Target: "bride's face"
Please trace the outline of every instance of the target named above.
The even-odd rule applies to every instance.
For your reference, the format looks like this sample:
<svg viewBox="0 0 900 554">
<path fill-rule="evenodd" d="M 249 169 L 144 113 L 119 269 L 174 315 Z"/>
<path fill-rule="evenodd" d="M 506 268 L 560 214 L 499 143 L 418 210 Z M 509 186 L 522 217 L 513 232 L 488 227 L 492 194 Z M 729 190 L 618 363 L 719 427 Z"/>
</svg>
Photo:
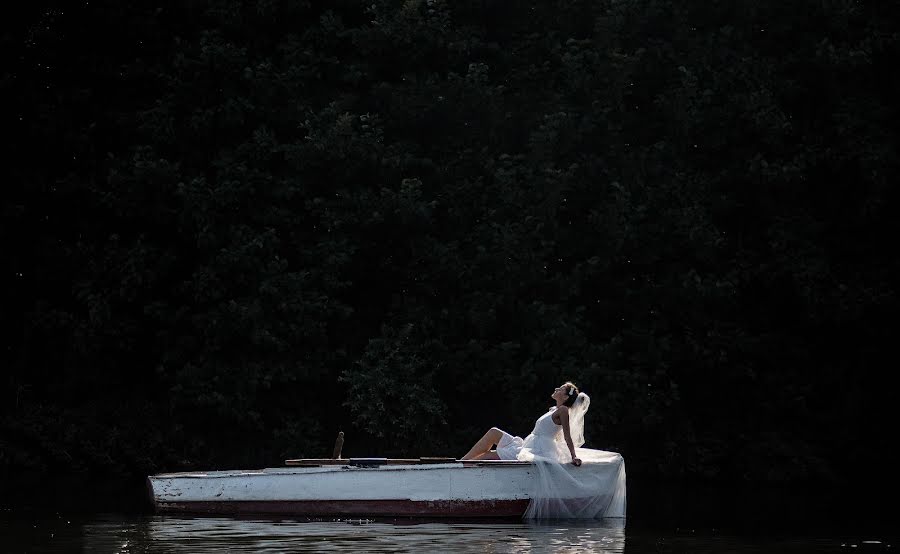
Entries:
<svg viewBox="0 0 900 554">
<path fill-rule="evenodd" d="M 551 396 L 555 400 L 561 402 L 566 400 L 568 396 L 568 388 L 565 384 L 561 386 L 556 388 Z"/>
</svg>

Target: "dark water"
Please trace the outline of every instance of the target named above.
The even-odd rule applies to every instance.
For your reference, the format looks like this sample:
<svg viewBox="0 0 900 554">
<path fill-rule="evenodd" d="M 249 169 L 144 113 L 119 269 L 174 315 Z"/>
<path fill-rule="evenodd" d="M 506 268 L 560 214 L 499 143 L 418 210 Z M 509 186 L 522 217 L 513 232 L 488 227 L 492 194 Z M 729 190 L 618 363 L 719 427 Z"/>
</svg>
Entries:
<svg viewBox="0 0 900 554">
<path fill-rule="evenodd" d="M 835 524 L 818 531 L 786 532 L 774 524 L 772 533 L 758 527 L 753 532 L 728 532 L 713 528 L 667 528 L 663 526 L 648 527 L 631 522 L 611 521 L 532 523 L 510 522 L 506 523 L 366 520 L 302 521 L 278 519 L 252 519 L 122 515 L 112 514 L 76 519 L 62 515 L 25 517 L 8 512 L 0 517 L 0 553 L 72 552 L 123 553 L 208 553 L 243 552 L 264 553 L 287 552 L 501 552 L 694 553 L 738 553 L 761 552 L 805 554 L 809 553 L 892 552 L 900 550 L 896 542 L 886 535 L 870 531 L 863 533 Z"/>
<path fill-rule="evenodd" d="M 638 482 L 629 485 L 628 523 L 617 520 L 538 523 L 466 521 L 360 520 L 311 521 L 286 518 L 181 517 L 149 515 L 142 481 L 128 494 L 129 489 L 86 487 L 74 491 L 71 483 L 51 483 L 38 494 L 12 495 L 0 489 L 0 554 L 53 552 L 120 553 L 381 552 L 584 552 L 640 554 L 649 553 L 782 553 L 786 554 L 900 552 L 900 534 L 893 507 L 876 506 L 877 497 L 897 498 L 877 490 L 878 496 L 867 498 L 824 490 L 817 492 L 773 489 L 722 487 L 666 487 Z"/>
</svg>

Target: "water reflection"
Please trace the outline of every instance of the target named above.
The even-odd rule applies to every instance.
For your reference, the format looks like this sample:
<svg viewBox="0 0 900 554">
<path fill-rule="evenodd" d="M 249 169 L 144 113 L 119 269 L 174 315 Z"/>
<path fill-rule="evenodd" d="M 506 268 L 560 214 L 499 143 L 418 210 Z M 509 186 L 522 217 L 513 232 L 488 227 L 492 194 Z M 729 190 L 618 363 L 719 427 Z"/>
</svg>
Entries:
<svg viewBox="0 0 900 554">
<path fill-rule="evenodd" d="M 311 522 L 215 518 L 152 517 L 141 521 L 125 522 L 118 520 L 91 523 L 84 526 L 82 539 L 85 552 L 141 553 L 146 552 L 179 553 L 266 552 L 329 552 L 333 551 L 402 552 L 440 551 L 445 552 L 543 552 L 554 551 L 577 552 L 622 553 L 625 549 L 625 527 L 621 520 L 584 522 L 528 523 L 452 523 L 433 522 L 404 524 L 392 522 L 341 521 Z"/>
<path fill-rule="evenodd" d="M 894 552 L 898 543 L 896 533 L 862 533 L 852 525 L 842 526 L 839 522 L 819 531 L 805 532 L 777 527 L 776 522 L 737 534 L 723 532 L 714 528 L 666 527 L 663 521 L 648 527 L 646 522 L 632 521 L 627 528 L 620 520 L 596 521 L 562 521 L 553 523 L 417 521 L 300 521 L 285 519 L 200 518 L 163 516 L 150 517 L 115 514 L 77 519 L 59 515 L 41 518 L 23 516 L 3 517 L 0 513 L 0 553 L 166 553 L 315 552 L 353 551 L 376 552 L 482 552 L 495 553 L 518 552 L 564 552 L 701 554 L 774 552 L 786 554 Z"/>
</svg>

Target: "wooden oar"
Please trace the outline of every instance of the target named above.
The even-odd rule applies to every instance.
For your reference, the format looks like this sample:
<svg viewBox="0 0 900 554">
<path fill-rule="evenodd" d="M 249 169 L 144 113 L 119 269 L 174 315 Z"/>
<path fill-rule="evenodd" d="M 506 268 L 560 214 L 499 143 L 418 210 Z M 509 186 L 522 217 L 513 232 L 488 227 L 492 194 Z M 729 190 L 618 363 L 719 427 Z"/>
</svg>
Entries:
<svg viewBox="0 0 900 554">
<path fill-rule="evenodd" d="M 530 462 L 522 462 L 511 460 L 470 460 L 464 461 L 449 457 L 427 457 L 400 459 L 396 458 L 358 458 L 342 459 L 341 454 L 344 438 L 344 432 L 339 432 L 336 440 L 332 458 L 328 459 L 321 458 L 299 459 L 286 459 L 284 462 L 286 466 L 303 467 L 311 467 L 341 465 L 346 465 L 360 467 L 375 467 L 383 465 L 418 465 L 452 463 L 461 462 L 467 467 L 498 465 L 518 465 Z"/>
<path fill-rule="evenodd" d="M 286 459 L 284 462 L 286 466 L 321 466 L 340 465 L 363 466 L 394 465 L 439 464 L 437 463 L 452 463 L 458 461 L 454 458 L 434 457 L 425 457 L 421 458 L 402 459 L 390 458 L 360 458 L 338 459 Z"/>
<path fill-rule="evenodd" d="M 478 467 L 526 465 L 532 463 L 527 461 L 507 460 L 460 460 L 448 457 L 423 457 L 407 459 L 385 458 L 360 458 L 338 459 L 286 459 L 284 462 L 286 466 L 301 467 L 338 466 L 375 467 L 385 465 L 420 465 L 454 463 L 461 463 L 466 467 Z"/>
</svg>

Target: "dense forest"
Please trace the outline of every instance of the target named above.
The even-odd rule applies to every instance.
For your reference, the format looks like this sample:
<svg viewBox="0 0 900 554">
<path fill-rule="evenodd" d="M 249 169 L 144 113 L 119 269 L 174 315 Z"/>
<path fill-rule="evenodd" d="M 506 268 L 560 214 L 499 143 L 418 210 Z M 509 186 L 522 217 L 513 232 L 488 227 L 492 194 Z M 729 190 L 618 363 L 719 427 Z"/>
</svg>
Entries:
<svg viewBox="0 0 900 554">
<path fill-rule="evenodd" d="M 631 481 L 854 486 L 886 469 L 894 409 L 898 299 L 898 169 L 900 8 L 890 3 L 847 1 L 507 0 L 189 0 L 171 3 L 95 0 L 22 3 L 8 12 L 0 40 L 4 190 L 0 213 L 0 342 L 0 488 L 53 474 L 95 479 L 137 477 L 169 469 L 277 466 L 284 457 L 327 457 L 338 429 L 346 433 L 345 456 L 459 456 L 492 424 L 524 436 L 549 405 L 552 389 L 569 378 L 593 397 L 586 430 L 588 446 L 624 453 Z"/>
</svg>

